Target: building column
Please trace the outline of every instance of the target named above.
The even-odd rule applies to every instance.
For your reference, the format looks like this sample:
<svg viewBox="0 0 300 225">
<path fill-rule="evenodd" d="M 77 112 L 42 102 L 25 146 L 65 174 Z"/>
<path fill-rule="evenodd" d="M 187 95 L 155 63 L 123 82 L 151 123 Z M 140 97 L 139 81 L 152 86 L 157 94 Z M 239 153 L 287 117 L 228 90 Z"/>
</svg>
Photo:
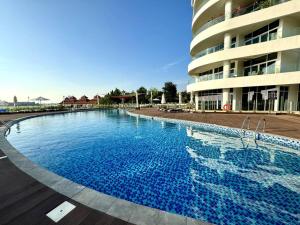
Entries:
<svg viewBox="0 0 300 225">
<path fill-rule="evenodd" d="M 232 110 L 235 111 L 240 111 L 242 107 L 242 88 L 234 88 L 233 91 L 233 97 Z"/>
<path fill-rule="evenodd" d="M 225 33 L 224 38 L 224 49 L 230 49 L 231 47 L 231 40 L 232 38 L 230 33 Z"/>
<path fill-rule="evenodd" d="M 274 112 L 275 112 L 279 111 L 279 107 L 280 95 L 280 86 L 276 86 L 277 92 L 277 97 L 274 102 Z"/>
<path fill-rule="evenodd" d="M 231 18 L 232 18 L 232 0 L 226 0 L 225 5 L 225 20 L 227 20 Z"/>
<path fill-rule="evenodd" d="M 229 104 L 229 100 L 230 96 L 229 97 L 230 91 L 230 89 L 229 88 L 225 88 L 223 89 L 222 98 L 222 109 L 225 104 Z"/>
<path fill-rule="evenodd" d="M 228 78 L 230 74 L 230 61 L 224 61 L 223 64 L 223 79 Z"/>
<path fill-rule="evenodd" d="M 236 37 L 236 47 L 244 46 L 244 42 L 245 40 L 243 35 L 237 34 Z"/>
<path fill-rule="evenodd" d="M 193 104 L 194 103 L 194 99 L 193 98 L 194 94 L 192 90 L 190 93 L 190 104 Z"/>
<path fill-rule="evenodd" d="M 195 106 L 197 112 L 199 109 L 199 96 L 197 91 L 195 94 Z"/>
<path fill-rule="evenodd" d="M 282 52 L 278 52 L 277 55 L 277 59 L 275 63 L 275 73 L 281 73 L 281 69 L 282 59 Z"/>
<path fill-rule="evenodd" d="M 297 105 L 299 100 L 298 97 L 299 88 L 299 84 L 292 84 L 294 85 L 290 85 L 288 91 L 288 110 L 289 112 L 296 111 L 297 109 Z"/>
</svg>

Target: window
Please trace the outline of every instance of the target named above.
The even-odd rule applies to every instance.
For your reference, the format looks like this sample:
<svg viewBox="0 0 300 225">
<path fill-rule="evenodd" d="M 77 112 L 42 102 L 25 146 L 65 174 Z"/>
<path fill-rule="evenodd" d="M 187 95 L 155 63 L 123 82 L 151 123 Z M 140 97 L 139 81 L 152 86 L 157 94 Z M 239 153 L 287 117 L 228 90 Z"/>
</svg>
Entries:
<svg viewBox="0 0 300 225">
<path fill-rule="evenodd" d="M 235 62 L 234 62 L 230 64 L 230 72 L 229 77 L 236 77 L 237 76 L 235 68 Z"/>
<path fill-rule="evenodd" d="M 203 50 L 194 56 L 193 59 L 199 58 L 204 56 L 208 54 L 214 53 L 215 52 L 220 51 L 224 49 L 224 43 L 219 44 L 217 45 Z"/>
<path fill-rule="evenodd" d="M 197 80 L 201 81 L 205 81 L 218 79 L 222 79 L 223 77 L 223 66 L 219 67 L 200 73 L 199 74 L 199 79 Z"/>
<path fill-rule="evenodd" d="M 275 66 L 277 57 L 277 53 L 273 53 L 268 55 L 267 55 L 254 59 L 247 61 L 244 64 L 244 76 L 258 75 L 265 74 L 271 74 L 275 73 Z"/>
<path fill-rule="evenodd" d="M 275 73 L 275 62 L 277 61 L 270 61 L 272 62 L 268 62 L 267 65 L 267 70 L 269 74 L 271 74 Z"/>
<path fill-rule="evenodd" d="M 279 25 L 279 20 L 277 20 L 272 23 L 257 30 L 249 34 L 245 35 L 245 39 L 244 43 L 245 45 L 249 45 L 258 43 L 263 42 L 274 40 L 277 38 L 277 32 Z"/>
<path fill-rule="evenodd" d="M 235 48 L 236 46 L 236 37 L 235 37 L 231 39 L 231 48 Z"/>
</svg>

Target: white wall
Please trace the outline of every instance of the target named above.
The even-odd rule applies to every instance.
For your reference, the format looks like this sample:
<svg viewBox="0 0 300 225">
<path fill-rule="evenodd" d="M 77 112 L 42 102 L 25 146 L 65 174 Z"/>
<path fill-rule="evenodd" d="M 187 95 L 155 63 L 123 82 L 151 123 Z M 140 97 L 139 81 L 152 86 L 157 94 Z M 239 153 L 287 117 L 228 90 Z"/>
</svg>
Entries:
<svg viewBox="0 0 300 225">
<path fill-rule="evenodd" d="M 281 52 L 281 73 L 289 72 L 298 71 L 300 70 L 300 50 L 296 51 L 291 51 Z"/>
<path fill-rule="evenodd" d="M 282 26 L 282 30 L 281 37 L 287 37 L 296 35 L 300 34 L 300 22 L 299 20 L 294 18 L 295 17 L 286 17 L 282 19 L 281 20 Z M 280 39 L 280 36 L 279 37 Z"/>
</svg>

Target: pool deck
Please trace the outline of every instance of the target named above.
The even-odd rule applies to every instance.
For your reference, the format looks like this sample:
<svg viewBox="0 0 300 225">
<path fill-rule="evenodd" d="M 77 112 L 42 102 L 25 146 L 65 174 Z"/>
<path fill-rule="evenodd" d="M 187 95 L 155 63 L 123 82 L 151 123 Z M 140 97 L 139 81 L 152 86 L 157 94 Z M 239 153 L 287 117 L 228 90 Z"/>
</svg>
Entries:
<svg viewBox="0 0 300 225">
<path fill-rule="evenodd" d="M 214 124 L 231 127 L 237 128 L 241 128 L 242 123 L 246 116 L 250 116 L 250 130 L 255 130 L 258 122 L 262 118 L 266 118 L 266 128 L 265 132 L 297 139 L 300 139 L 300 117 L 292 115 L 285 115 L 263 114 L 258 114 L 220 113 L 200 113 L 179 112 L 175 113 L 159 111 L 157 108 L 143 108 L 139 110 L 134 110 L 133 113 L 150 116 L 174 119 L 184 120 Z"/>
<path fill-rule="evenodd" d="M 209 223 L 196 220 L 178 215 L 136 204 L 110 196 L 104 194 L 75 183 L 38 166 L 26 158 L 10 145 L 3 135 L 4 127 L 0 127 L 0 225 L 4 224 L 11 225 L 31 225 L 54 224 L 87 225 L 128 225 L 132 224 L 149 225 L 209 225 Z M 73 210 L 56 224 L 45 215 L 66 200 L 77 207 Z M 12 114 L 0 115 L 0 119 L 6 122 L 21 118 L 41 115 L 50 113 L 22 113 L 18 114 Z"/>
</svg>

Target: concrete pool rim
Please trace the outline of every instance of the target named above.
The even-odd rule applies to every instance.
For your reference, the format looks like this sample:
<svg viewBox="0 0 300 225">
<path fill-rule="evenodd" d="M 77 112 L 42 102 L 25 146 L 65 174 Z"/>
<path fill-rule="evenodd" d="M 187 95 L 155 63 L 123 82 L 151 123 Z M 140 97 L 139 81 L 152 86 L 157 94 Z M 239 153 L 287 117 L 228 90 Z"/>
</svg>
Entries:
<svg viewBox="0 0 300 225">
<path fill-rule="evenodd" d="M 165 122 L 180 124 L 193 127 L 197 127 L 202 129 L 206 131 L 214 132 L 228 135 L 234 137 L 241 137 L 241 128 L 236 128 L 225 126 L 214 124 L 185 120 L 168 118 L 155 116 L 151 116 L 140 114 L 135 113 L 127 111 L 127 114 L 134 117 L 155 120 Z M 244 137 L 242 138 L 251 138 L 254 142 L 254 137 L 260 141 L 272 144 L 280 145 L 281 146 L 291 148 L 295 150 L 300 150 L 300 139 L 297 139 L 270 133 L 258 132 L 260 133 L 255 133 L 255 131 L 249 130 L 245 130 Z"/>
</svg>

